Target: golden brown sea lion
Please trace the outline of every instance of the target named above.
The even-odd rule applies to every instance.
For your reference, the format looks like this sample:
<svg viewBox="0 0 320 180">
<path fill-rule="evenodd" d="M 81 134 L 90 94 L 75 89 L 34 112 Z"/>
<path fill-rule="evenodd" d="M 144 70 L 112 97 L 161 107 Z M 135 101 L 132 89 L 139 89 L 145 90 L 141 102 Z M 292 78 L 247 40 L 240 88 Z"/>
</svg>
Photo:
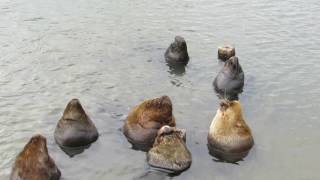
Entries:
<svg viewBox="0 0 320 180">
<path fill-rule="evenodd" d="M 222 101 L 218 110 L 210 126 L 208 137 L 208 147 L 210 154 L 222 160 L 229 162 L 235 162 L 240 160 L 245 157 L 253 146 L 254 142 L 250 129 L 243 118 L 242 113 L 241 106 L 239 101 Z"/>
<path fill-rule="evenodd" d="M 46 142 L 46 138 L 40 135 L 34 135 L 30 140 L 25 146 L 22 152 L 18 155 L 16 159 L 11 173 L 10 180 L 56 180 L 60 179 L 61 173 L 55 164 L 54 160 L 49 156 L 47 147 Z"/>
<path fill-rule="evenodd" d="M 158 98 L 146 100 L 131 110 L 123 127 L 123 132 L 127 139 L 132 145 L 134 149 L 146 151 L 152 147 L 154 141 L 158 131 L 163 125 L 175 126 L 175 119 L 172 113 L 172 104 L 170 98 L 167 96 L 163 96 Z"/>
<path fill-rule="evenodd" d="M 57 144 L 63 147 L 77 147 L 86 146 L 96 141 L 98 137 L 98 132 L 95 126 L 89 117 L 85 112 L 78 99 L 72 99 L 66 107 L 62 117 L 59 121 L 55 130 L 54 135 Z"/>
<path fill-rule="evenodd" d="M 185 143 L 186 133 L 184 129 L 178 129 L 174 127 L 167 126 L 163 126 L 158 132 L 158 134 L 152 148 L 148 151 L 147 156 L 147 161 L 150 166 L 158 168 L 167 171 L 171 173 L 179 173 L 185 170 L 190 167 L 192 161 L 192 157 Z"/>
</svg>

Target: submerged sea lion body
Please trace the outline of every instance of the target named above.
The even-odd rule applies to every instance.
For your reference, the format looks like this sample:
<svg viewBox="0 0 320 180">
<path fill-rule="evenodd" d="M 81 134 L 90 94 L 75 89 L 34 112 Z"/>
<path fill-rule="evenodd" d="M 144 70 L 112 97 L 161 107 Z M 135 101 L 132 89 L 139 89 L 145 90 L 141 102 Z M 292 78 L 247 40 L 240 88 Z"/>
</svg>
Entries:
<svg viewBox="0 0 320 180">
<path fill-rule="evenodd" d="M 218 94 L 219 98 L 222 98 L 230 100 L 238 100 L 238 93 L 242 93 L 244 84 L 244 73 L 237 57 L 232 57 L 226 61 L 224 66 L 220 72 L 218 74 L 214 80 L 213 84 L 215 92 Z"/>
<path fill-rule="evenodd" d="M 243 118 L 242 113 L 241 106 L 239 101 L 225 101 L 221 103 L 220 107 L 217 111 L 216 115 L 211 123 L 208 135 L 208 145 L 209 153 L 214 156 L 220 159 L 224 160 L 228 162 L 236 162 L 240 160 L 246 156 L 252 147 L 254 143 L 250 128 L 248 126 Z"/>
<path fill-rule="evenodd" d="M 174 127 L 167 126 L 163 126 L 158 132 L 158 134 L 152 148 L 148 151 L 147 156 L 147 161 L 150 166 L 173 173 L 177 173 L 181 172 L 190 167 L 192 160 L 191 154 L 187 148 L 185 142 L 186 134 L 185 130 L 181 130 Z"/>
<path fill-rule="evenodd" d="M 133 146 L 134 150 L 135 149 L 146 151 L 152 147 L 154 141 L 158 131 L 163 125 L 175 126 L 175 119 L 172 113 L 172 104 L 170 98 L 167 96 L 163 96 L 161 97 L 144 101 L 133 109 L 128 115 L 127 119 L 123 127 L 123 132 L 127 139 Z"/>
<path fill-rule="evenodd" d="M 165 59 L 168 65 L 170 66 L 187 65 L 189 59 L 186 42 L 183 37 L 179 36 L 176 36 L 174 42 L 170 44 L 165 53 Z"/>
<path fill-rule="evenodd" d="M 16 159 L 11 173 L 10 180 L 56 180 L 60 179 L 61 173 L 55 164 L 54 160 L 49 156 L 47 147 L 46 142 L 46 138 L 40 135 L 37 135 L 32 137 L 28 143 L 25 146 L 22 152 L 18 155 Z"/>
<path fill-rule="evenodd" d="M 60 146 L 67 147 L 77 147 L 86 146 L 97 140 L 98 136 L 98 132 L 95 126 L 91 120 L 85 112 L 80 103 L 77 99 L 72 99 L 68 104 L 64 112 L 62 117 L 59 121 L 55 130 L 54 135 L 56 141 Z"/>
</svg>

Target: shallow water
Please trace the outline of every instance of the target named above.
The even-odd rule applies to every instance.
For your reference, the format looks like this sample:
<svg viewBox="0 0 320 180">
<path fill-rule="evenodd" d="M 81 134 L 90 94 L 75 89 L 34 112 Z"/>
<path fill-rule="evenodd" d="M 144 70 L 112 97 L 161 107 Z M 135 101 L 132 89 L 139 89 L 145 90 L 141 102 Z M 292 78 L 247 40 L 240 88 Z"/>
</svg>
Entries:
<svg viewBox="0 0 320 180">
<path fill-rule="evenodd" d="M 190 1 L 166 0 L 162 1 L 96 0 L 89 1 L 81 0 L 1 0 L 0 8 L 0 180 L 8 179 L 14 159 L 32 135 L 40 133 L 47 137 L 49 152 L 55 160 L 63 175 L 62 180 L 139 179 L 148 169 L 145 160 L 145 153 L 132 150 L 120 130 L 127 113 L 131 108 L 142 100 L 166 94 L 172 98 L 178 128 L 187 128 L 187 144 L 193 156 L 193 163 L 190 169 L 175 177 L 167 177 L 167 179 L 184 179 L 218 180 L 241 179 L 245 180 L 266 179 L 315 180 L 320 178 L 318 171 L 320 141 L 319 122 L 320 70 L 320 0 L 301 1 L 295 0 L 270 0 Z M 255 139 L 255 145 L 248 156 L 237 165 L 213 161 L 206 148 L 206 137 L 209 126 L 218 106 L 218 99 L 213 91 L 212 82 L 222 65 L 216 58 L 217 46 L 230 43 L 236 47 L 236 52 L 245 73 L 245 86 L 240 98 L 247 123 L 251 128 Z M 68 101 L 73 98 L 79 98 L 84 107 L 95 123 L 100 133 L 98 141 L 81 154 L 70 158 L 54 143 L 53 135 L 54 129 Z M 165 65 L 163 55 L 167 47 L 173 40 L 175 35 L 181 35 L 186 39 L 191 60 L 185 72 L 173 72 Z"/>
</svg>

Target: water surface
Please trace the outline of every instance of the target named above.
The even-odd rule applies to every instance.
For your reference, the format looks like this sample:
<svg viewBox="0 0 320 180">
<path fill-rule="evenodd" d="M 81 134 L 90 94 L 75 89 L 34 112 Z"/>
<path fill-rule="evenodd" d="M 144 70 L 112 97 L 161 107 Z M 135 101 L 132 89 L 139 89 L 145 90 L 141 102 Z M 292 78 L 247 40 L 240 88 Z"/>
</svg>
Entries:
<svg viewBox="0 0 320 180">
<path fill-rule="evenodd" d="M 211 180 L 227 180 L 232 179 L 247 180 L 266 179 L 315 180 L 320 179 L 319 168 L 320 131 L 319 111 L 320 103 L 320 24 L 320 1 L 276 0 L 183 1 L 173 0 L 156 1 L 104 0 L 1 0 L 0 8 L 0 179 L 7 180 L 14 160 L 32 135 L 40 133 L 47 137 L 49 152 L 55 160 L 63 175 L 62 180 L 132 179 L 142 176 L 148 169 L 145 160 L 145 153 L 132 150 L 119 129 L 122 125 L 128 111 L 142 100 L 166 94 L 171 97 L 178 127 L 187 128 L 187 144 L 193 156 L 193 163 L 190 169 L 178 176 L 166 178 L 180 180 L 192 179 Z M 245 88 L 240 97 L 247 123 L 251 127 L 255 141 L 255 146 L 247 157 L 237 165 L 213 161 L 206 148 L 206 138 L 208 129 L 218 107 L 219 101 L 213 91 L 212 82 L 222 65 L 216 58 L 217 47 L 224 44 L 234 45 L 245 75 Z M 73 98 L 79 98 L 87 112 L 95 123 L 100 133 L 99 140 L 82 154 L 69 158 L 54 142 L 53 135 L 54 129 L 68 101 Z M 181 35 L 186 39 L 191 60 L 184 72 L 173 72 L 165 65 L 163 54 L 176 35 Z"/>
</svg>

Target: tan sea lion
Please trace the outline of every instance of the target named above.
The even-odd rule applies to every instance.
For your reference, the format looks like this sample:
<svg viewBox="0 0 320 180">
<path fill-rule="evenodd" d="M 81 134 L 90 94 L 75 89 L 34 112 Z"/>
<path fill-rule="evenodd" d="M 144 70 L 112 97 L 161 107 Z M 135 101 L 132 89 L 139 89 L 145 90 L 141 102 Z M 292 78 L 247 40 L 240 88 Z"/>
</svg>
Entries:
<svg viewBox="0 0 320 180">
<path fill-rule="evenodd" d="M 167 126 L 163 126 L 158 132 L 157 136 L 152 148 L 148 151 L 147 156 L 147 161 L 150 166 L 161 169 L 173 173 L 179 173 L 185 170 L 190 167 L 192 161 L 192 157 L 185 143 L 186 136 L 186 132 L 182 129 L 178 129 L 174 127 Z"/>
<path fill-rule="evenodd" d="M 86 146 L 96 141 L 99 135 L 97 130 L 94 124 L 84 110 L 80 103 L 78 99 L 72 99 L 67 105 L 63 114 L 56 127 L 54 134 L 55 139 L 58 145 L 65 147 L 77 147 Z"/>
<path fill-rule="evenodd" d="M 220 107 L 217 111 L 216 115 L 211 123 L 208 135 L 208 147 L 210 154 L 222 160 L 229 162 L 236 162 L 240 160 L 245 157 L 253 146 L 254 142 L 250 129 L 246 123 L 242 115 L 242 111 L 241 106 L 239 101 L 225 101 L 227 100 L 221 102 Z"/>
<path fill-rule="evenodd" d="M 60 179 L 61 173 L 55 164 L 54 160 L 49 156 L 46 142 L 46 138 L 40 135 L 34 135 L 30 140 L 16 158 L 15 162 L 12 169 L 10 180 L 56 180 Z"/>
<path fill-rule="evenodd" d="M 175 119 L 172 113 L 172 104 L 170 98 L 167 96 L 163 96 L 158 98 L 146 100 L 132 109 L 129 113 L 127 118 L 123 127 L 123 132 L 127 139 L 132 145 L 134 149 L 146 151 L 152 147 L 154 141 L 158 131 L 163 125 L 175 126 Z"/>
</svg>

